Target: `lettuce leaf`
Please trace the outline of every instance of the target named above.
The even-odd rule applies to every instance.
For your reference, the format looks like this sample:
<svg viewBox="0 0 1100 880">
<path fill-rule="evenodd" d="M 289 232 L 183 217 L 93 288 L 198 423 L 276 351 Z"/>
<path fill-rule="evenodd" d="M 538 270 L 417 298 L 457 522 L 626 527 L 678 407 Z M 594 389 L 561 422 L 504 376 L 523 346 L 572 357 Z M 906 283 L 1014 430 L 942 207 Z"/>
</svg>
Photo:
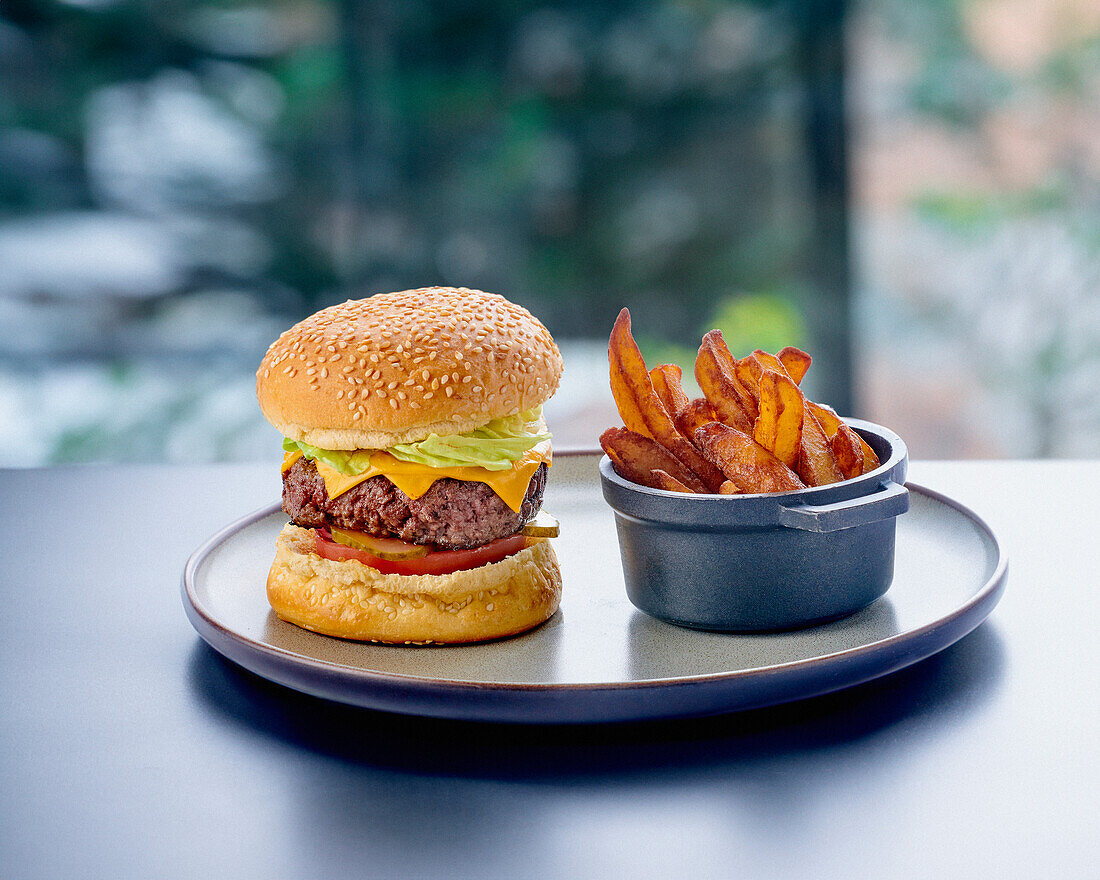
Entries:
<svg viewBox="0 0 1100 880">
<path fill-rule="evenodd" d="M 476 466 L 495 471 L 508 469 L 536 445 L 552 438 L 541 419 L 541 405 L 518 415 L 493 420 L 484 426 L 463 434 L 441 436 L 433 434 L 421 441 L 396 445 L 383 450 L 401 460 L 437 467 Z M 306 458 L 320 461 L 345 475 L 354 475 L 367 471 L 373 450 L 326 450 L 284 437 L 283 448 L 286 452 L 301 451 Z"/>
</svg>

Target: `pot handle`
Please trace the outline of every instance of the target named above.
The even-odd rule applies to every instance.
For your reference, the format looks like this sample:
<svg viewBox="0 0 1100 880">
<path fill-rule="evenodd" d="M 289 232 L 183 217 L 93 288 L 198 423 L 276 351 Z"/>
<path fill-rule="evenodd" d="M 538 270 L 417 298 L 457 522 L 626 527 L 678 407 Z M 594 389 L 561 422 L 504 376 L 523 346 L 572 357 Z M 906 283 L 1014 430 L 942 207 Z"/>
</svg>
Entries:
<svg viewBox="0 0 1100 880">
<path fill-rule="evenodd" d="M 909 492 L 905 485 L 886 480 L 875 493 L 829 504 L 819 505 L 804 504 L 780 508 L 780 522 L 783 526 L 815 532 L 829 532 L 864 525 L 900 515 L 909 509 Z"/>
</svg>

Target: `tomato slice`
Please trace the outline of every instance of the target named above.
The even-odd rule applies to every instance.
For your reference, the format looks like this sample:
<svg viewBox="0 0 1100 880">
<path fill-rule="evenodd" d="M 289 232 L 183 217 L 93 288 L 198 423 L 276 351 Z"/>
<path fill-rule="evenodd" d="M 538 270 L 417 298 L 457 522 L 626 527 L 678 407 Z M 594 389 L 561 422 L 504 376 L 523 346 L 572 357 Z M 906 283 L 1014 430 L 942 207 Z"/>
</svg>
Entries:
<svg viewBox="0 0 1100 880">
<path fill-rule="evenodd" d="M 315 528 L 315 553 L 324 558 L 337 561 L 353 559 L 387 574 L 416 575 L 425 574 L 440 575 L 477 567 L 503 559 L 526 548 L 531 540 L 521 534 L 495 540 L 480 547 L 464 550 L 435 550 L 420 558 L 393 560 L 382 559 L 355 548 L 333 541 L 327 531 Z"/>
</svg>

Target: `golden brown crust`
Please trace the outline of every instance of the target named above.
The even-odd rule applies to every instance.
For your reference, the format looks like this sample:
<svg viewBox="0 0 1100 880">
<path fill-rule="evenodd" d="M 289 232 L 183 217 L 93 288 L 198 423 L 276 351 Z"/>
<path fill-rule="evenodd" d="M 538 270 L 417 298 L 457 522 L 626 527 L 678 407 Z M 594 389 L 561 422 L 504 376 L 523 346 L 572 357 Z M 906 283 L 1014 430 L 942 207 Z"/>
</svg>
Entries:
<svg viewBox="0 0 1100 880">
<path fill-rule="evenodd" d="M 270 346 L 257 372 L 257 396 L 265 417 L 287 437 L 326 449 L 370 449 L 423 439 L 430 434 L 465 433 L 495 418 L 518 413 L 548 400 L 557 388 L 562 370 L 561 356 L 548 330 L 526 310 L 494 294 L 460 288 L 433 287 L 378 295 L 326 308 L 290 328 Z"/>
<path fill-rule="evenodd" d="M 356 561 L 332 561 L 311 553 L 312 533 L 288 523 L 278 537 L 276 555 L 267 580 L 268 601 L 280 618 L 317 633 L 351 639 L 396 643 L 453 643 L 474 642 L 518 634 L 545 621 L 556 611 L 560 600 L 561 578 L 557 558 L 549 541 L 543 541 L 499 562 L 448 575 L 406 576 L 382 573 Z"/>
</svg>

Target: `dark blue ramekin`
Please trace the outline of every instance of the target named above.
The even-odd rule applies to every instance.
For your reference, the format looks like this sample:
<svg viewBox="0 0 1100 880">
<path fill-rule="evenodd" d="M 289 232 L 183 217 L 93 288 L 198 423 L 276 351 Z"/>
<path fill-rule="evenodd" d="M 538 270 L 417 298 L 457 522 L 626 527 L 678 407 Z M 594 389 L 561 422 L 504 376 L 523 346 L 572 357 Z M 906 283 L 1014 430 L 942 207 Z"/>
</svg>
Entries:
<svg viewBox="0 0 1100 880">
<path fill-rule="evenodd" d="M 866 421 L 845 419 L 875 451 L 881 463 L 874 471 L 839 483 L 780 493 L 723 496 L 676 493 L 644 487 L 620 478 L 605 455 L 599 465 L 604 498 L 614 510 L 627 593 L 634 606 L 659 619 L 690 628 L 731 632 L 774 631 L 800 628 L 842 617 L 864 608 L 887 591 L 893 576 L 896 518 L 909 509 L 909 495 L 904 485 L 908 461 L 907 447 L 894 432 Z"/>
</svg>

